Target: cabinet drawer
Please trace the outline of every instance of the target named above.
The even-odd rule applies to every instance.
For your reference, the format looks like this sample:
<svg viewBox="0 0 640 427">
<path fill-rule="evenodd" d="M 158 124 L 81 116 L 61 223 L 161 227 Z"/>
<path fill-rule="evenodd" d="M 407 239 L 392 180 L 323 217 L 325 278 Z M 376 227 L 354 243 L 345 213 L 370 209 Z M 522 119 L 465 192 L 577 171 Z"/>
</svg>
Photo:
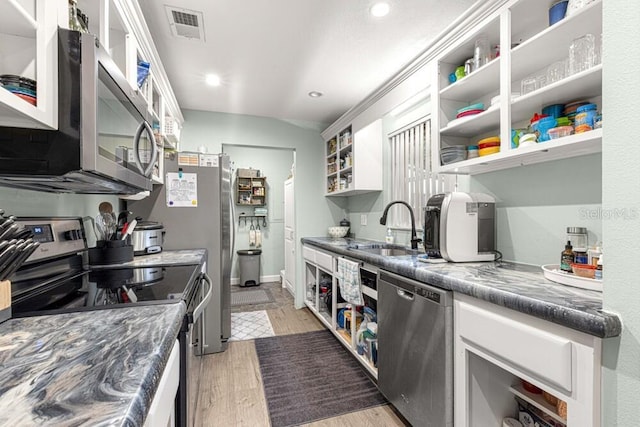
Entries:
<svg viewBox="0 0 640 427">
<path fill-rule="evenodd" d="M 310 262 L 315 264 L 316 260 L 316 251 L 312 249 L 307 246 L 303 246 L 303 255 L 304 259 Z"/>
<path fill-rule="evenodd" d="M 530 372 L 536 376 L 562 388 L 570 392 L 572 388 L 572 342 L 565 338 L 509 318 L 463 302 L 457 302 L 456 308 L 459 334 L 463 339 L 476 345 L 493 354 L 498 358 L 517 367 L 525 372 Z"/>
<path fill-rule="evenodd" d="M 334 271 L 333 264 L 333 258 L 331 255 L 320 252 L 316 252 L 316 264 L 320 267 L 331 273 Z"/>
</svg>

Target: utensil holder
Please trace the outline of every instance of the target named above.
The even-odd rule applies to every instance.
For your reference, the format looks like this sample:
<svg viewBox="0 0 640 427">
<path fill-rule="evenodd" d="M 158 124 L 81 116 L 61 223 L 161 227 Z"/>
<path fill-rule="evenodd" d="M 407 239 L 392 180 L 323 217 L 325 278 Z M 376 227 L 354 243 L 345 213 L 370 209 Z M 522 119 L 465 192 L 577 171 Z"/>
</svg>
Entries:
<svg viewBox="0 0 640 427">
<path fill-rule="evenodd" d="M 134 256 L 133 246 L 129 244 L 127 240 L 98 240 L 95 248 L 89 248 L 89 263 L 92 265 L 116 264 L 128 262 L 133 260 Z"/>
</svg>

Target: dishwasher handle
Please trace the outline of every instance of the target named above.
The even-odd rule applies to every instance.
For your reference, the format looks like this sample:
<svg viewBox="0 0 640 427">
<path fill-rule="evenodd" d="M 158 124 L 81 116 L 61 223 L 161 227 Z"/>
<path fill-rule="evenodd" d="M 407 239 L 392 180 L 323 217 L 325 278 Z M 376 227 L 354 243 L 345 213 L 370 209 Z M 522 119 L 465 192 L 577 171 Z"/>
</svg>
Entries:
<svg viewBox="0 0 640 427">
<path fill-rule="evenodd" d="M 385 282 L 395 287 L 401 291 L 405 291 L 403 296 L 398 291 L 398 295 L 406 299 L 409 295 L 413 298 L 418 297 L 423 298 L 434 304 L 445 306 L 452 306 L 453 300 L 452 291 L 440 288 L 384 270 L 380 270 L 378 278 L 379 283 Z"/>
<path fill-rule="evenodd" d="M 401 289 L 396 288 L 397 294 L 400 297 L 406 300 L 413 302 L 415 298 L 415 294 L 412 293 Z"/>
</svg>

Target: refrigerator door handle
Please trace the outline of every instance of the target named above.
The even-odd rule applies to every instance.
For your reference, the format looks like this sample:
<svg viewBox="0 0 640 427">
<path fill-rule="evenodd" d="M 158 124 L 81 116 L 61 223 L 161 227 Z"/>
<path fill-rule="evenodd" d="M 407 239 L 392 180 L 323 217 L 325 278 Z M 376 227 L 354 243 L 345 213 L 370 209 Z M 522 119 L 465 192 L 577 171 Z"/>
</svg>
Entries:
<svg viewBox="0 0 640 427">
<path fill-rule="evenodd" d="M 231 245 L 229 253 L 230 258 L 230 262 L 232 262 L 234 253 L 235 243 L 235 206 L 233 196 L 231 190 L 229 193 L 229 198 L 231 213 L 231 220 L 229 225 L 231 234 Z"/>
<path fill-rule="evenodd" d="M 211 299 L 212 296 L 213 286 L 211 278 L 205 273 L 202 273 L 202 277 L 203 281 L 209 285 L 208 291 L 203 299 L 193 311 L 193 315 L 194 321 L 201 315 Z M 205 327 L 205 322 L 203 322 L 202 326 Z"/>
</svg>

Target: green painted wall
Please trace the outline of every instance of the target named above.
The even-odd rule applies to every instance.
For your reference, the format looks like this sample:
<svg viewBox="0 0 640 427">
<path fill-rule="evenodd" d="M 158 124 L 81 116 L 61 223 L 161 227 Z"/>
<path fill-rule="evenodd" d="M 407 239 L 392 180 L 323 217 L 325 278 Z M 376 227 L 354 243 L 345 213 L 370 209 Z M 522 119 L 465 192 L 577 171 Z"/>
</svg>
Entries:
<svg viewBox="0 0 640 427">
<path fill-rule="evenodd" d="M 601 181 L 602 177 L 601 155 L 597 154 L 544 163 L 473 176 L 470 188 L 472 192 L 482 192 L 494 196 L 496 200 L 497 248 L 503 253 L 504 259 L 535 265 L 558 264 L 561 252 L 564 248 L 567 226 L 579 226 L 588 228 L 589 244 L 602 240 L 602 222 L 600 217 L 602 197 Z"/>
<path fill-rule="evenodd" d="M 640 398 L 640 289 L 637 271 L 637 256 L 640 239 L 640 146 L 632 136 L 638 122 L 638 112 L 640 108 L 640 92 L 637 80 L 637 72 L 640 67 L 640 45 L 637 41 L 640 25 L 640 11 L 637 0 L 619 0 L 615 1 L 603 1 L 604 14 L 603 83 L 604 112 L 606 119 L 604 127 L 602 190 L 603 196 L 603 212 L 610 214 L 603 222 L 603 233 L 605 241 L 604 309 L 619 313 L 623 322 L 623 332 L 619 338 L 605 340 L 603 355 L 602 426 L 638 426 L 638 405 Z"/>
<path fill-rule="evenodd" d="M 262 238 L 261 271 L 261 276 L 278 276 L 280 271 L 284 268 L 284 182 L 288 177 L 294 160 L 294 151 L 290 149 L 263 147 L 253 147 L 230 145 L 224 144 L 222 148 L 225 153 L 229 154 L 234 170 L 241 168 L 251 168 L 260 170 L 261 176 L 266 177 L 266 187 L 268 216 L 265 220 L 267 225 L 265 227 L 263 221 L 254 221 L 254 227 L 259 227 Z M 236 205 L 236 217 L 234 222 L 236 230 L 236 249 L 250 249 L 249 242 L 249 234 L 250 226 L 246 219 L 239 221 L 239 214 L 254 215 L 254 207 L 240 206 Z M 232 273 L 232 278 L 239 278 L 238 265 L 238 258 L 236 257 L 233 264 Z M 233 183 L 235 189 L 236 183 L 236 176 L 234 172 Z"/>
<path fill-rule="evenodd" d="M 317 126 L 261 117 L 189 110 L 184 110 L 185 123 L 182 133 L 181 150 L 198 150 L 201 146 L 211 153 L 222 152 L 222 146 L 244 146 L 282 148 L 295 150 L 296 167 L 295 182 L 296 227 L 297 253 L 301 253 L 300 238 L 306 236 L 319 236 L 326 235 L 326 228 L 334 222 L 334 218 L 341 214 L 340 209 L 334 205 L 325 201 L 324 192 L 324 170 L 322 161 L 324 154 L 324 145 Z M 302 256 L 297 256 L 298 262 L 296 274 L 296 307 L 303 307 L 304 290 Z"/>
</svg>

